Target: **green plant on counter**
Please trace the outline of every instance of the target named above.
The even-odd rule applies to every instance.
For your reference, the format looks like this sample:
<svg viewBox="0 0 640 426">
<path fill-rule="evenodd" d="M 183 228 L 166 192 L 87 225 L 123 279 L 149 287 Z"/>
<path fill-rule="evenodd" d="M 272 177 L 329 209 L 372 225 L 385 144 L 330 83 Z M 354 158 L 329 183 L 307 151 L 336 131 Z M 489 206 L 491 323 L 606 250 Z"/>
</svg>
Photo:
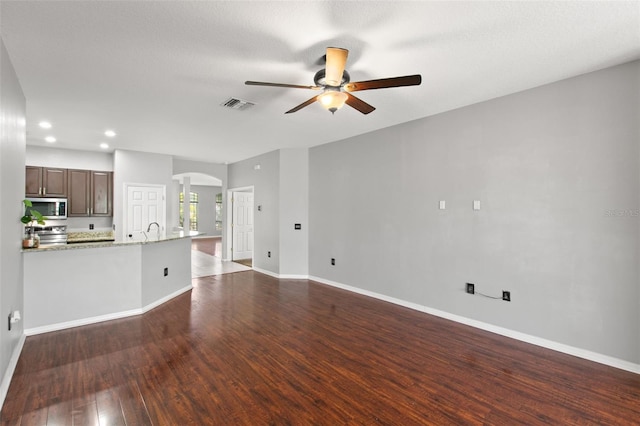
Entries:
<svg viewBox="0 0 640 426">
<path fill-rule="evenodd" d="M 43 215 L 39 212 L 35 210 L 30 209 L 32 206 L 32 201 L 25 199 L 23 203 L 25 207 L 25 212 L 24 216 L 20 219 L 22 223 L 31 227 L 34 227 L 34 222 L 40 225 L 45 225 L 45 221 Z"/>
</svg>

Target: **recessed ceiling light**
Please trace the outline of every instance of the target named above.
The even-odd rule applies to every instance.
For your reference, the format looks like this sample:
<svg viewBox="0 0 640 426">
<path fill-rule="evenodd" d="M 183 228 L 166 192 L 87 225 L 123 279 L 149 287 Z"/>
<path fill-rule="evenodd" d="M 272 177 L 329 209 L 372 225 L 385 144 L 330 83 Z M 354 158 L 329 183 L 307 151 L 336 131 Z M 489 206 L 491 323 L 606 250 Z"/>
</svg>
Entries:
<svg viewBox="0 0 640 426">
<path fill-rule="evenodd" d="M 111 130 L 108 130 L 103 133 L 108 137 L 115 137 L 116 135 L 115 131 Z"/>
<path fill-rule="evenodd" d="M 109 147 L 110 146 L 106 143 L 101 143 L 100 146 L 100 148 L 104 149 L 108 149 Z"/>
<path fill-rule="evenodd" d="M 53 143 L 56 142 L 56 138 L 52 136 L 47 136 L 46 138 L 45 136 L 45 141 L 49 143 Z"/>
<path fill-rule="evenodd" d="M 50 129 L 52 126 L 50 122 L 45 121 L 41 121 L 39 124 L 40 127 L 46 129 Z"/>
</svg>

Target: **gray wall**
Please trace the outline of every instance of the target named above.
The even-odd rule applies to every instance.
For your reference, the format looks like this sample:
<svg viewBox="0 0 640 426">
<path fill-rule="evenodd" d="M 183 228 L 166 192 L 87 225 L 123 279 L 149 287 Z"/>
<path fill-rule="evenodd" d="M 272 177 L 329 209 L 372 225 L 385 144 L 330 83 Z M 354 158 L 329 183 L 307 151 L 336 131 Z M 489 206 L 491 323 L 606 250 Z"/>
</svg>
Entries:
<svg viewBox="0 0 640 426">
<path fill-rule="evenodd" d="M 279 229 L 280 212 L 279 189 L 280 157 L 278 150 L 229 165 L 228 174 L 228 189 L 254 186 L 254 244 L 253 263 L 254 267 L 278 274 L 280 272 Z M 260 170 L 254 170 L 254 166 L 260 164 Z M 262 205 L 262 211 L 257 211 L 257 205 Z M 271 258 L 267 257 L 268 250 L 271 252 Z"/>
<path fill-rule="evenodd" d="M 280 155 L 280 275 L 297 275 L 304 276 L 308 275 L 308 253 L 309 241 L 308 234 L 309 230 L 308 215 L 308 149 L 281 149 Z M 294 226 L 297 222 L 302 225 L 300 230 L 295 230 Z"/>
<path fill-rule="evenodd" d="M 230 165 L 229 170 L 229 189 L 254 186 L 254 213 L 255 217 L 254 240 L 254 267 L 272 272 L 282 277 L 303 277 L 308 275 L 309 228 L 308 215 L 308 178 L 309 174 L 308 149 L 286 149 L 275 151 Z M 302 230 L 294 230 L 295 223 L 301 223 Z M 257 211 L 257 205 L 262 205 L 262 211 Z M 267 251 L 271 251 L 271 258 L 267 257 Z M 260 169 L 256 170 L 255 165 L 260 165 Z"/>
<path fill-rule="evenodd" d="M 141 286 L 142 308 L 150 305 L 191 285 L 191 239 L 185 238 L 153 244 L 145 244 L 141 246 Z M 168 275 L 164 276 L 164 268 L 168 268 Z"/>
<path fill-rule="evenodd" d="M 95 322 L 97 317 L 110 317 L 141 308 L 147 304 L 142 302 L 144 274 L 157 265 L 156 271 L 165 265 L 150 262 L 143 265 L 141 253 L 148 247 L 159 245 L 164 243 L 128 245 L 67 250 L 42 251 L 26 252 L 24 258 L 25 329 L 29 335 Z M 52 270 L 66 271 L 61 274 L 51 274 Z"/>
<path fill-rule="evenodd" d="M 310 275 L 363 289 L 505 328 L 636 363 L 640 362 L 639 220 L 638 216 L 640 187 L 639 119 L 640 65 L 634 62 L 334 143 L 311 148 L 309 157 Z M 471 296 L 464 292 L 465 282 L 475 282 L 477 291 L 498 296 L 503 289 L 512 291 L 512 303 Z M 481 211 L 472 210 L 472 200 L 481 200 Z M 446 200 L 447 210 L 438 210 L 438 200 Z M 337 266 L 329 266 L 331 256 L 336 258 Z"/>
<path fill-rule="evenodd" d="M 171 224 L 178 221 L 172 217 L 172 210 L 170 206 L 178 201 L 174 199 L 174 195 L 172 191 L 173 160 L 171 156 L 165 155 L 123 150 L 115 150 L 114 155 L 114 199 L 113 203 L 114 209 L 113 223 L 116 228 L 115 236 L 116 240 L 124 239 L 123 229 L 124 183 L 166 185 L 166 230 L 171 231 Z"/>
<path fill-rule="evenodd" d="M 15 351 L 23 334 L 23 321 L 15 323 L 9 332 L 6 321 L 11 311 L 18 310 L 23 312 L 24 297 L 23 292 L 23 259 L 21 251 L 22 225 L 19 220 L 24 212 L 23 205 L 25 181 L 25 148 L 26 144 L 25 121 L 26 101 L 16 74 L 3 42 L 0 39 L 0 195 L 0 278 L 0 316 L 3 324 L 0 328 L 0 376 L 2 380 L 0 387 L 0 407 L 4 401 L 14 365 L 10 365 L 11 358 Z"/>
<path fill-rule="evenodd" d="M 26 165 L 79 169 L 103 171 L 113 171 L 113 153 L 63 149 L 59 148 L 35 146 L 27 146 L 26 151 Z"/>
</svg>

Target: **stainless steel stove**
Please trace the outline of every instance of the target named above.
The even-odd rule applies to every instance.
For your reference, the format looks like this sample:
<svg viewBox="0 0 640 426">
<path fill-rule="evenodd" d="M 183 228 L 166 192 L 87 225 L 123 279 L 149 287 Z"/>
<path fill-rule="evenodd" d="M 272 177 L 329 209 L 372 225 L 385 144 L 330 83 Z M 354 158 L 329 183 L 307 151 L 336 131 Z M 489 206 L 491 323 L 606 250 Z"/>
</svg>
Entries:
<svg viewBox="0 0 640 426">
<path fill-rule="evenodd" d="M 32 227 L 35 232 L 40 238 L 40 245 L 63 245 L 67 244 L 67 225 L 55 225 L 53 226 L 42 226 L 26 227 L 25 230 L 28 234 Z"/>
</svg>

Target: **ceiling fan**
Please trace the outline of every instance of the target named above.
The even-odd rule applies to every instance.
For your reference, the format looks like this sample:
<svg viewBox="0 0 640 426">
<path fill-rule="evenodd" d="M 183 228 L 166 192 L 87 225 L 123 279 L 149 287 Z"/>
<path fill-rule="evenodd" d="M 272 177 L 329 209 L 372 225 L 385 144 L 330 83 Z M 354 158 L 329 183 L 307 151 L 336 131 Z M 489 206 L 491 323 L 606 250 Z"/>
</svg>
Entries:
<svg viewBox="0 0 640 426">
<path fill-rule="evenodd" d="M 320 95 L 315 96 L 286 112 L 285 114 L 293 113 L 313 103 L 318 101 L 327 109 L 333 113 L 342 107 L 345 103 L 364 114 L 368 114 L 375 110 L 373 106 L 354 96 L 351 92 L 376 89 L 418 85 L 421 85 L 421 74 L 355 82 L 350 82 L 350 77 L 345 68 L 348 54 L 348 49 L 329 47 L 326 52 L 326 67 L 315 74 L 314 79 L 315 85 L 311 86 L 251 81 L 245 81 L 246 85 L 308 89 L 323 91 Z"/>
</svg>

